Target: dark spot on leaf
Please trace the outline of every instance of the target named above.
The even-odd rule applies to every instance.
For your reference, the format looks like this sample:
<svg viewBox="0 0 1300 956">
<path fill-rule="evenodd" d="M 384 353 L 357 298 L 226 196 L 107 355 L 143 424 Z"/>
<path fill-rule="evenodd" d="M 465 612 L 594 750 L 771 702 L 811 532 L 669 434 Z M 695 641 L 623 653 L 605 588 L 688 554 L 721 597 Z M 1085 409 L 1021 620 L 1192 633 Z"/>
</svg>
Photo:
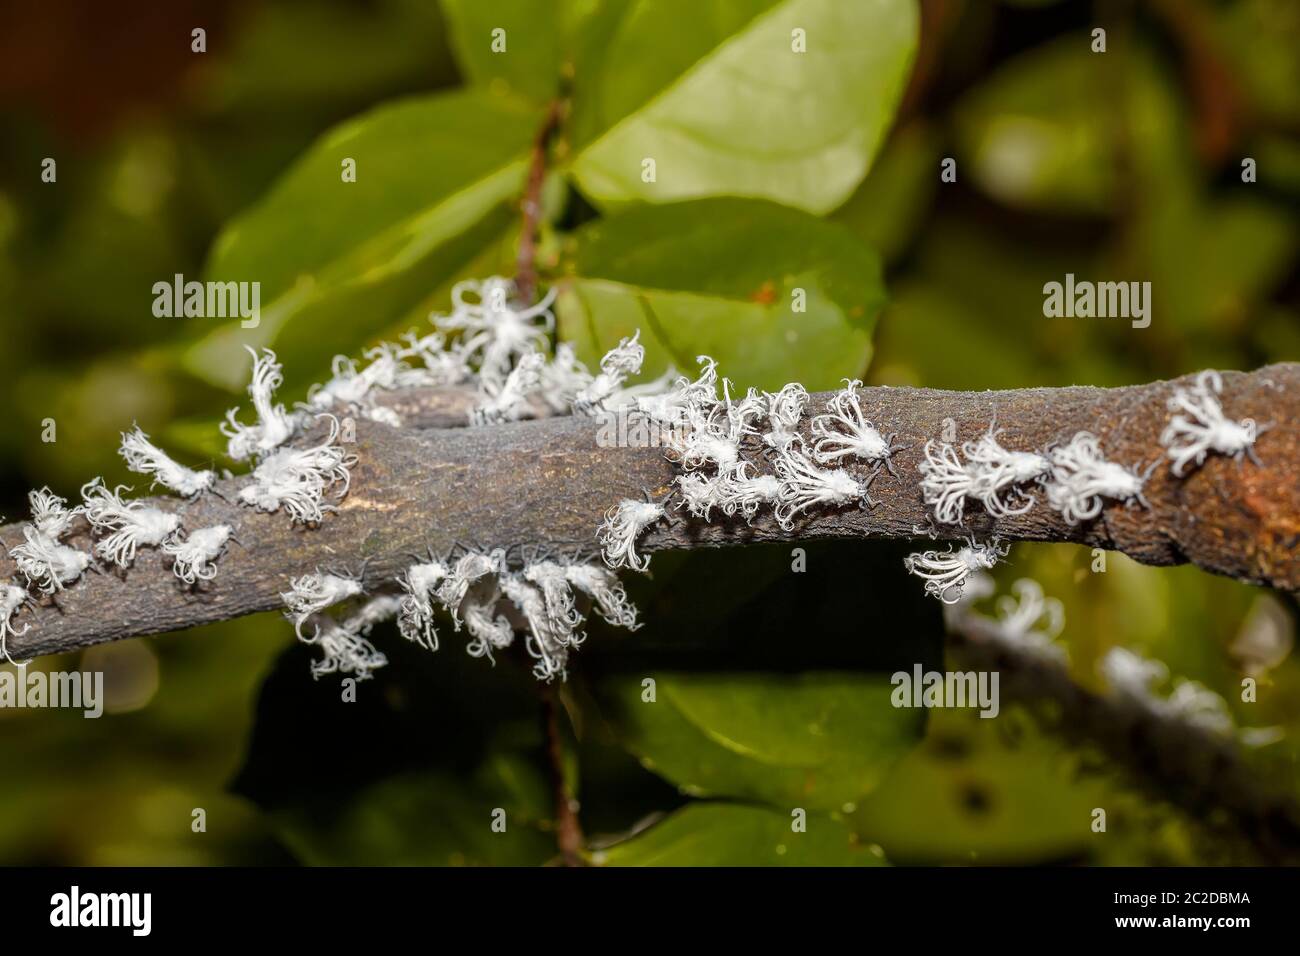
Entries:
<svg viewBox="0 0 1300 956">
<path fill-rule="evenodd" d="M 961 790 L 959 797 L 960 804 L 964 811 L 973 816 L 985 816 L 991 811 L 992 800 L 991 793 L 985 788 L 977 784 L 966 784 Z"/>
<path fill-rule="evenodd" d="M 937 759 L 949 761 L 959 761 L 968 758 L 970 754 L 970 746 L 967 738 L 955 735 L 939 735 L 934 738 L 930 746 L 933 753 Z"/>
</svg>

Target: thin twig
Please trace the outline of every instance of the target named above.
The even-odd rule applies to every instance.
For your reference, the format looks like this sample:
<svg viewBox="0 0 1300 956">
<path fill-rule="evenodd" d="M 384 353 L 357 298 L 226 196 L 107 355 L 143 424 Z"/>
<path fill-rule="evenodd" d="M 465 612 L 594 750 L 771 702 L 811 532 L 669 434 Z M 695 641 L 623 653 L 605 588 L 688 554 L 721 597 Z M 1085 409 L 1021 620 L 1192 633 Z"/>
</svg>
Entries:
<svg viewBox="0 0 1300 956">
<path fill-rule="evenodd" d="M 564 101 L 557 99 L 550 104 L 544 121 L 533 143 L 529 169 L 521 205 L 522 219 L 516 274 L 516 288 L 520 302 L 531 305 L 536 295 L 537 278 L 536 257 L 538 233 L 542 208 L 541 194 L 546 174 L 548 150 L 552 139 L 558 131 L 565 112 Z"/>
<path fill-rule="evenodd" d="M 585 839 L 577 813 L 576 802 L 569 790 L 565 773 L 562 738 L 558 716 L 559 706 L 558 693 L 554 685 L 539 685 L 542 710 L 542 728 L 547 761 L 551 779 L 556 816 L 555 821 L 557 844 L 564 866 L 585 866 L 582 855 Z"/>
</svg>

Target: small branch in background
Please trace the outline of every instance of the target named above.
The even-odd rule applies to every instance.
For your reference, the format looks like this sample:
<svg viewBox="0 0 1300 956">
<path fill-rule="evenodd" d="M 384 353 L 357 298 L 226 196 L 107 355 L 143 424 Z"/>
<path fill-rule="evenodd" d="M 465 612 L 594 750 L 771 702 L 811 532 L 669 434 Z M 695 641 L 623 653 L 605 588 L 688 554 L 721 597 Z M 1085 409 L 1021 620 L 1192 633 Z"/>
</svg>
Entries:
<svg viewBox="0 0 1300 956">
<path fill-rule="evenodd" d="M 966 0 L 927 0 L 920 5 L 919 39 L 915 61 L 898 110 L 896 125 L 900 127 L 917 113 L 936 82 L 953 30 L 964 10 Z"/>
<path fill-rule="evenodd" d="M 555 100 L 550 104 L 544 122 L 535 139 L 530 159 L 530 164 L 521 206 L 522 220 L 516 275 L 516 286 L 519 302 L 530 305 L 535 300 L 537 281 L 536 257 L 538 234 L 542 209 L 541 194 L 545 179 L 548 152 L 551 141 L 559 129 L 565 112 L 564 100 Z"/>
<path fill-rule="evenodd" d="M 1246 106 L 1236 77 L 1225 61 L 1216 43 L 1216 25 L 1199 5 L 1170 0 L 1156 0 L 1151 8 L 1166 25 L 1182 53 L 1183 68 L 1196 110 L 1196 136 L 1199 152 L 1208 163 L 1215 166 L 1224 160 L 1237 142 L 1245 119 Z"/>
<path fill-rule="evenodd" d="M 1189 813 L 1199 824 L 1243 839 L 1266 863 L 1300 863 L 1300 807 L 1281 789 L 1268 787 L 1246 762 L 1242 743 L 1234 733 L 1223 733 L 1169 709 L 1149 707 L 1115 689 L 1102 696 L 1083 687 L 1072 678 L 1062 649 L 1044 635 L 1024 632 L 1035 623 L 1022 616 L 1018 628 L 974 612 L 967 602 L 946 609 L 950 644 L 967 667 L 1000 673 L 1000 690 L 1010 700 L 1025 703 L 1042 725 L 1072 742 L 1095 746 L 1134 782 L 1158 798 Z"/>
<path fill-rule="evenodd" d="M 558 691 L 554 685 L 544 684 L 539 686 L 542 705 L 542 727 L 544 744 L 554 797 L 556 838 L 563 865 L 573 867 L 585 865 L 582 855 L 585 839 L 577 813 L 576 801 L 570 792 L 566 779 L 560 723 L 558 717 L 559 706 Z"/>
<path fill-rule="evenodd" d="M 521 203 L 522 218 L 515 283 L 519 301 L 527 306 L 535 301 L 538 276 L 536 264 L 537 245 L 542 207 L 541 193 L 545 182 L 548 153 L 551 141 L 559 129 L 565 112 L 564 102 L 557 99 L 550 104 L 545 120 L 534 141 L 524 193 Z M 584 840 L 573 797 L 569 792 L 565 776 L 557 691 L 552 685 L 539 685 L 541 700 L 541 719 L 545 752 L 551 779 L 555 816 L 556 839 L 562 865 L 574 867 L 583 865 L 582 853 Z M 448 412 L 439 406 L 428 418 L 429 427 L 439 427 Z M 462 425 L 467 419 L 457 399 L 453 399 L 451 420 Z M 545 405 L 537 408 L 539 418 L 546 413 Z"/>
</svg>

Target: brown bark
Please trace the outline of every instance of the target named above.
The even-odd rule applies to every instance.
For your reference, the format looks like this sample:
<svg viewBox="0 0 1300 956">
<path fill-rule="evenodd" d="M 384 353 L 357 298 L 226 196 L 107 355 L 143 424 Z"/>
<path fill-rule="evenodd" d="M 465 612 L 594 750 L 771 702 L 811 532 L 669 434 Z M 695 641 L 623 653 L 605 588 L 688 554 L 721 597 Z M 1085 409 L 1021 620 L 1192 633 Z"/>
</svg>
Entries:
<svg viewBox="0 0 1300 956">
<path fill-rule="evenodd" d="M 317 528 L 294 526 L 284 514 L 260 514 L 210 494 L 193 501 L 159 497 L 153 503 L 180 514 L 185 528 L 231 523 L 240 541 L 221 559 L 217 578 L 197 591 L 182 588 L 157 550 L 143 549 L 130 569 L 96 572 L 15 618 L 32 629 L 8 641 L 13 657 L 42 655 L 141 634 L 164 632 L 280 607 L 290 577 L 320 568 L 362 573 L 367 590 L 392 590 L 394 579 L 417 554 L 448 552 L 455 544 L 560 549 L 594 554 L 602 514 L 621 499 L 667 495 L 675 472 L 659 447 L 602 447 L 594 419 L 557 417 L 482 428 L 394 427 L 358 419 L 351 492 Z M 1300 366 L 1289 362 L 1246 373 L 1224 372 L 1223 405 L 1229 416 L 1274 424 L 1255 445 L 1261 465 L 1214 456 L 1182 480 L 1158 466 L 1145 487 L 1150 509 L 1112 504 L 1097 521 L 1071 527 L 1042 502 L 1025 514 L 995 521 L 976 509 L 968 513 L 967 531 L 1014 540 L 1062 541 L 1115 550 L 1152 565 L 1191 562 L 1209 571 L 1291 592 L 1300 588 Z M 1088 429 L 1099 436 L 1107 458 L 1130 465 L 1153 463 L 1164 453 L 1157 439 L 1170 416 L 1165 404 L 1172 382 L 1113 389 L 1083 387 L 968 393 L 902 388 L 865 388 L 864 411 L 908 448 L 893 456 L 898 478 L 883 472 L 870 487 L 876 508 L 825 511 L 784 532 L 766 512 L 750 526 L 739 520 L 705 523 L 678 513 L 645 533 L 639 546 L 646 551 L 743 544 L 756 541 L 857 537 L 913 538 L 929 518 L 916 481 L 924 441 L 942 434 L 945 418 L 954 420 L 958 440 L 975 439 L 995 417 L 1007 448 L 1040 448 Z M 1 527 L 0 577 L 16 574 L 6 549 L 22 541 L 19 524 Z M 231 502 L 247 476 L 218 483 Z M 91 541 L 83 524 L 68 542 L 87 549 Z M 421 424 L 453 424 L 464 419 L 450 413 Z M 962 529 L 943 528 L 939 538 L 959 538 Z M 815 414 L 830 393 L 813 396 Z M 421 407 L 441 407 L 426 396 Z"/>
</svg>

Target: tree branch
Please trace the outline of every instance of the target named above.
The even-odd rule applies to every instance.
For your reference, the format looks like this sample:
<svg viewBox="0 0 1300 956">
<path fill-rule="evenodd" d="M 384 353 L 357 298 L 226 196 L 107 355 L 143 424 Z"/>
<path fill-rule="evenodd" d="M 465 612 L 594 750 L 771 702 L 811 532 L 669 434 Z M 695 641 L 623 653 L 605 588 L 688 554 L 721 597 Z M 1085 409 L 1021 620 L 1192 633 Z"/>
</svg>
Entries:
<svg viewBox="0 0 1300 956">
<path fill-rule="evenodd" d="M 543 684 L 538 686 L 542 702 L 541 719 L 545 755 L 550 776 L 556 817 L 555 822 L 557 846 L 560 852 L 559 862 L 564 866 L 573 867 L 585 865 L 582 855 L 585 839 L 577 812 L 577 804 L 570 791 L 565 773 L 563 746 L 558 714 L 560 706 L 558 689 L 552 685 Z"/>
<path fill-rule="evenodd" d="M 1214 733 L 1174 716 L 1139 707 L 1119 696 L 1095 694 L 1075 681 L 1065 663 L 1006 639 L 997 622 L 958 606 L 947 615 L 950 643 L 969 668 L 999 673 L 1001 690 L 1008 698 L 1028 705 L 1039 722 L 1070 741 L 1092 744 L 1152 795 L 1182 809 L 1201 825 L 1229 832 L 1245 840 L 1265 861 L 1275 864 L 1300 862 L 1300 808 L 1282 788 L 1270 787 L 1246 761 L 1242 746 L 1235 738 Z"/>
<path fill-rule="evenodd" d="M 597 420 L 560 417 L 480 428 L 399 428 L 358 418 L 351 491 L 316 529 L 292 525 L 284 514 L 261 514 L 232 503 L 247 476 L 219 482 L 222 497 L 154 498 L 149 503 L 180 514 L 184 528 L 231 523 L 240 541 L 220 560 L 217 578 L 196 591 L 183 588 L 155 549 L 143 549 L 130 570 L 96 572 L 14 619 L 31 630 L 8 641 L 13 657 L 49 654 L 136 635 L 170 631 L 281 607 L 289 577 L 318 569 L 343 568 L 362 574 L 367 591 L 394 590 L 394 581 L 416 554 L 445 553 L 458 543 L 494 547 L 545 547 L 593 554 L 602 514 L 621 499 L 667 495 L 676 472 L 659 447 L 605 447 Z M 1222 401 L 1229 415 L 1275 424 L 1255 445 L 1262 466 L 1214 456 L 1182 480 L 1157 467 L 1145 488 L 1151 508 L 1111 506 L 1095 521 L 1072 527 L 1041 501 L 1025 514 L 995 520 L 977 510 L 968 513 L 966 529 L 940 527 L 939 538 L 999 535 L 1008 540 L 1060 541 L 1117 550 L 1150 565 L 1193 563 L 1211 572 L 1290 591 L 1300 589 L 1300 364 L 1289 362 L 1246 373 L 1224 372 Z M 1112 389 L 1082 387 L 967 393 L 905 388 L 867 388 L 860 393 L 869 416 L 908 447 L 893 456 L 899 478 L 883 472 L 870 487 L 877 508 L 822 511 L 784 531 L 766 511 L 749 526 L 739 519 L 702 522 L 677 511 L 644 534 L 639 548 L 649 551 L 821 538 L 913 538 L 929 517 L 917 484 L 921 447 L 952 419 L 959 441 L 977 438 L 995 418 L 1008 448 L 1041 448 L 1086 429 L 1098 435 L 1108 458 L 1129 465 L 1154 463 L 1164 453 L 1157 440 L 1170 415 L 1165 404 L 1174 382 Z M 0 528 L 5 551 L 0 576 L 16 574 L 8 549 L 22 540 L 19 524 Z M 89 550 L 89 530 L 82 522 L 67 542 Z M 424 397 L 418 405 L 443 410 L 432 417 L 451 423 L 450 407 Z M 809 412 L 818 413 L 831 392 L 813 395 Z"/>
<path fill-rule="evenodd" d="M 521 303 L 530 304 L 534 301 L 537 280 L 536 251 L 541 212 L 541 193 L 545 178 L 547 154 L 552 139 L 559 131 L 565 112 L 564 100 L 555 100 L 549 106 L 543 123 L 534 140 L 522 203 L 522 221 L 516 273 L 516 290 Z"/>
</svg>

